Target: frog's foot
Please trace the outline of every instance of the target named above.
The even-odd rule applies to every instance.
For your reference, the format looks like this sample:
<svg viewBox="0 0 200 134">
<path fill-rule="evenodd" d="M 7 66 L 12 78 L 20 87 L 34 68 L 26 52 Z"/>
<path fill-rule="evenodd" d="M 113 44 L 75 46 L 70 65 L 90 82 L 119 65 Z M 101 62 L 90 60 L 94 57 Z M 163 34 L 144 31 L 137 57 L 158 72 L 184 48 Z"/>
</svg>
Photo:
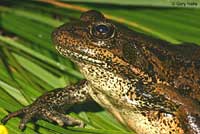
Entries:
<svg viewBox="0 0 200 134">
<path fill-rule="evenodd" d="M 11 113 L 4 117 L 1 121 L 4 124 L 9 120 L 14 117 L 21 116 L 19 117 L 23 117 L 22 118 L 19 125 L 19 129 L 23 130 L 24 129 L 25 129 L 27 123 L 32 120 L 35 119 L 43 119 L 47 120 L 51 122 L 55 122 L 59 125 L 62 126 L 66 125 L 67 126 L 75 126 L 84 127 L 84 125 L 83 121 L 76 119 L 67 115 L 65 115 L 49 108 L 39 107 L 38 107 L 34 105 L 30 105 L 22 109 Z"/>
</svg>

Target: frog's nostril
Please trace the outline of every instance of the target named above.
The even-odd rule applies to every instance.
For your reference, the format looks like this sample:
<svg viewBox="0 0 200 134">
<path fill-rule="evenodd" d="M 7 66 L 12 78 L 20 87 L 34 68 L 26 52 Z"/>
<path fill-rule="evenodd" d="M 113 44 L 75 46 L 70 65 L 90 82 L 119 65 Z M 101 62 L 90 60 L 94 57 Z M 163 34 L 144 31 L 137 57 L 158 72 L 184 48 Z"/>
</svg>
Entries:
<svg viewBox="0 0 200 134">
<path fill-rule="evenodd" d="M 89 21 L 93 22 L 92 21 L 104 20 L 106 18 L 103 16 L 104 15 L 99 12 L 95 10 L 90 10 L 86 12 L 85 12 L 80 16 L 80 20 L 87 22 Z"/>
</svg>

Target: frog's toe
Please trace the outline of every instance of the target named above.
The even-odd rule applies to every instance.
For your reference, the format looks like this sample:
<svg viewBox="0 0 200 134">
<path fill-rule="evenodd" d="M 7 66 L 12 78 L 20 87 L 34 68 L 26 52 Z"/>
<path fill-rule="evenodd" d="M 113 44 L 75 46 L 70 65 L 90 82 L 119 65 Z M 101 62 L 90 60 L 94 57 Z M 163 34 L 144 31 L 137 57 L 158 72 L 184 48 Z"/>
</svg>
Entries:
<svg viewBox="0 0 200 134">
<path fill-rule="evenodd" d="M 63 119 L 65 124 L 65 125 L 76 126 L 83 128 L 85 125 L 83 121 L 78 119 L 76 119 L 72 117 L 71 117 L 68 115 L 64 115 Z"/>
<path fill-rule="evenodd" d="M 27 123 L 31 120 L 32 116 L 31 116 L 27 114 L 27 115 L 24 116 L 21 120 L 19 125 L 19 129 L 24 130 L 26 126 Z"/>
<path fill-rule="evenodd" d="M 43 118 L 46 119 L 50 121 L 56 122 L 58 125 L 63 126 L 75 126 L 84 127 L 84 125 L 83 121 L 76 119 L 68 115 L 65 115 L 56 111 L 43 110 L 44 114 L 43 113 Z"/>
</svg>

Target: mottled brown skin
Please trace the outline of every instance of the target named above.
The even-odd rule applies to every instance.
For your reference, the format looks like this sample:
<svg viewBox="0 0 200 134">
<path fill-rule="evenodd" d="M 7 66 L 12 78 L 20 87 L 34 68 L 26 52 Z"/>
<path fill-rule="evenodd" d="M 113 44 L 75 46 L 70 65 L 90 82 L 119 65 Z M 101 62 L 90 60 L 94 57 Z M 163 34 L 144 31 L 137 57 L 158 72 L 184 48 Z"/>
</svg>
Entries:
<svg viewBox="0 0 200 134">
<path fill-rule="evenodd" d="M 20 128 L 23 129 L 28 121 L 34 118 L 40 118 L 56 122 L 60 125 L 75 125 L 84 126 L 83 122 L 68 116 L 64 116 L 64 105 L 70 106 L 93 99 L 103 107 L 110 112 L 123 124 L 129 127 L 140 134 L 200 134 L 200 47 L 194 44 L 180 45 L 173 45 L 167 42 L 150 37 L 133 31 L 104 17 L 101 13 L 93 10 L 81 14 L 80 20 L 64 24 L 55 30 L 52 35 L 53 40 L 59 53 L 69 58 L 78 65 L 86 80 L 81 81 L 79 84 L 51 91 L 40 97 L 32 104 L 16 112 L 11 113 L 2 120 L 3 124 L 11 118 L 20 115 L 23 117 L 20 124 Z"/>
</svg>

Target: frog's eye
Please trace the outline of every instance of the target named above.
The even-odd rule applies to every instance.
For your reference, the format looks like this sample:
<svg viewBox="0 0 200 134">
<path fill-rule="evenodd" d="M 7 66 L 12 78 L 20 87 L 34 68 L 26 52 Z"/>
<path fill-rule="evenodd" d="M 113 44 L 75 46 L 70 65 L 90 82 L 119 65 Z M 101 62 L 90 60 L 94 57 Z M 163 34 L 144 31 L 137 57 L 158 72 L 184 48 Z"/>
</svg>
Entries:
<svg viewBox="0 0 200 134">
<path fill-rule="evenodd" d="M 113 37 L 114 33 L 114 28 L 111 24 L 107 23 L 98 23 L 100 24 L 96 24 L 92 26 L 91 33 L 95 38 L 100 39 L 105 39 Z"/>
</svg>

